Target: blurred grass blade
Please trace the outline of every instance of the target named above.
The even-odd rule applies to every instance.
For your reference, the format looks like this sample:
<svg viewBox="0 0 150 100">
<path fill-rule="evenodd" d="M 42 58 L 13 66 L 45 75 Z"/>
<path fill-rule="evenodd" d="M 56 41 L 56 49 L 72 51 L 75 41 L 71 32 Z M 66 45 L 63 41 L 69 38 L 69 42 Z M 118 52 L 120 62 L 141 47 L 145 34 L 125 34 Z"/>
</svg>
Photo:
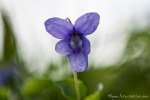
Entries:
<svg viewBox="0 0 150 100">
<path fill-rule="evenodd" d="M 60 88 L 64 96 L 70 100 L 76 100 L 77 96 L 76 98 L 76 93 L 74 83 L 74 79 L 72 78 L 64 80 L 61 81 L 58 81 L 54 82 L 55 85 Z M 78 79 L 78 83 L 80 90 L 80 94 L 81 98 L 84 98 L 86 94 L 86 88 L 84 84 L 80 81 Z"/>
<path fill-rule="evenodd" d="M 0 64 L 3 64 L 7 62 L 7 61 L 11 61 L 14 56 L 16 52 L 16 43 L 13 30 L 12 31 L 12 27 L 10 23 L 10 19 L 7 14 L 3 11 L 1 12 L 3 25 L 4 31 L 4 36 L 3 34 L 4 38 L 3 40 L 4 40 L 3 44 L 4 42 L 3 47 L 3 56 L 1 62 L 0 60 Z"/>
</svg>

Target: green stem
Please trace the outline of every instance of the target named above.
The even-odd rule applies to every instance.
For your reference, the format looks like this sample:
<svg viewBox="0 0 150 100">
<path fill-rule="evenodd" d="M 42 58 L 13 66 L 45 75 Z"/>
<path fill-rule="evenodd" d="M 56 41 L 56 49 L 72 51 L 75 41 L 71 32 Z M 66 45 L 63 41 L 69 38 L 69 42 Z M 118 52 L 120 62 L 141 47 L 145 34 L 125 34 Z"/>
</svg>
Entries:
<svg viewBox="0 0 150 100">
<path fill-rule="evenodd" d="M 77 100 L 80 100 L 80 95 L 78 83 L 77 73 L 73 71 L 74 77 L 75 87 L 77 96 Z"/>
</svg>

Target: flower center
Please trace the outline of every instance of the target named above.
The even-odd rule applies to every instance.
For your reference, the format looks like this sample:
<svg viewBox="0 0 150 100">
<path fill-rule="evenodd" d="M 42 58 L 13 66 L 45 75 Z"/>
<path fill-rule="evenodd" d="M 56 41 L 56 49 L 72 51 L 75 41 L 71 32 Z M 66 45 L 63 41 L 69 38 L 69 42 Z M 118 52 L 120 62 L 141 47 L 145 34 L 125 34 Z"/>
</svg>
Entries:
<svg viewBox="0 0 150 100">
<path fill-rule="evenodd" d="M 71 37 L 71 39 L 69 43 L 71 47 L 74 51 L 76 51 L 80 50 L 83 44 L 83 42 L 77 33 L 74 32 Z"/>
</svg>

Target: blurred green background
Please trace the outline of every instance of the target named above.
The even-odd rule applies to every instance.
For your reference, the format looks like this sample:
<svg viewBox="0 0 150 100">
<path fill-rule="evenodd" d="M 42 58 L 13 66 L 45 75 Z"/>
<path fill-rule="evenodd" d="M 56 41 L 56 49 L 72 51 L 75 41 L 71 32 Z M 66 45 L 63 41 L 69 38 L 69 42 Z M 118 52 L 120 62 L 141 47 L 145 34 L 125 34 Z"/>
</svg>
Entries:
<svg viewBox="0 0 150 100">
<path fill-rule="evenodd" d="M 143 28 L 135 27 L 130 31 L 126 33 L 129 34 L 125 48 L 123 53 L 121 57 L 118 62 L 112 65 L 108 66 L 95 65 L 94 63 L 90 63 L 87 71 L 80 73 L 78 73 L 80 92 L 82 100 L 137 100 L 150 100 L 150 24 Z M 33 71 L 33 72 L 30 71 L 30 67 L 24 59 L 20 52 L 20 48 L 18 47 L 17 38 L 11 22 L 11 18 L 9 16 L 5 11 L 1 10 L 1 20 L 3 28 L 2 48 L 0 63 L 0 100 L 76 100 L 76 96 L 74 84 L 73 77 L 71 72 L 67 70 L 69 66 L 67 58 L 63 56 L 58 62 L 66 70 L 60 71 L 59 65 L 55 62 L 51 62 L 46 68 L 42 74 L 38 75 L 38 73 Z M 60 77 L 57 76 L 58 73 L 67 73 Z"/>
</svg>

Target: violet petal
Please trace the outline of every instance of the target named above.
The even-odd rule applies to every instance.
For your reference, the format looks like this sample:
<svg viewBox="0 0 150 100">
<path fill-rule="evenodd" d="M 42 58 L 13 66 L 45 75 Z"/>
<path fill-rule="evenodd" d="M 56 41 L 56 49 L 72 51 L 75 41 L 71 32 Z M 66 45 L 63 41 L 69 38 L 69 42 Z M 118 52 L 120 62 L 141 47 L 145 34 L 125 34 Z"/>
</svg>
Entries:
<svg viewBox="0 0 150 100">
<path fill-rule="evenodd" d="M 88 55 L 90 52 L 91 51 L 90 46 L 90 41 L 84 36 L 81 37 L 83 41 L 83 51 L 85 55 Z"/>
<path fill-rule="evenodd" d="M 54 17 L 55 18 L 51 18 L 47 20 L 46 20 L 44 24 L 45 24 L 46 31 L 56 38 L 61 39 L 65 38 L 67 36 L 73 32 L 73 25 L 65 20 L 60 18 Z"/>
<path fill-rule="evenodd" d="M 83 51 L 79 52 L 78 53 L 76 52 L 77 53 L 73 52 L 70 54 L 68 56 L 69 61 L 72 68 L 75 72 L 80 72 L 85 71 L 88 67 L 88 56 L 83 53 Z"/>
<path fill-rule="evenodd" d="M 56 52 L 63 55 L 66 55 L 72 52 L 72 50 L 69 44 L 70 39 L 68 38 L 64 38 L 66 39 L 61 40 L 56 44 L 55 49 Z"/>
<path fill-rule="evenodd" d="M 100 18 L 99 14 L 94 12 L 90 12 L 92 13 L 87 13 L 83 15 L 77 19 L 74 26 L 76 31 L 81 34 L 88 35 L 93 33 L 97 28 L 99 24 Z"/>
</svg>

